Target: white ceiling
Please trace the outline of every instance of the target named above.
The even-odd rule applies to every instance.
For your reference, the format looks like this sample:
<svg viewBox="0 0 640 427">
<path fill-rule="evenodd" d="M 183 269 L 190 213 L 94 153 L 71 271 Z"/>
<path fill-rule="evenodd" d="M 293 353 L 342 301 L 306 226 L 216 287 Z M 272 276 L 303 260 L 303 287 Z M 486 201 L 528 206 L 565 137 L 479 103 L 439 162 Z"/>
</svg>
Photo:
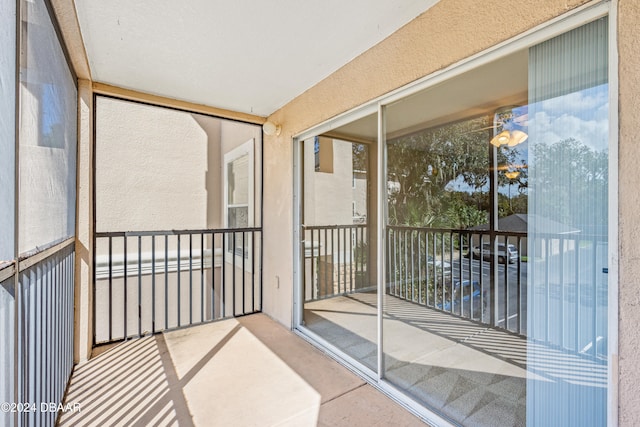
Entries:
<svg viewBox="0 0 640 427">
<path fill-rule="evenodd" d="M 466 118 L 470 118 L 485 114 L 491 114 L 498 108 L 510 105 L 521 105 L 527 103 L 528 77 L 528 49 L 523 49 L 457 76 L 449 79 L 445 82 L 418 92 L 392 104 L 387 109 L 386 124 L 387 138 L 390 139 L 421 130 Z M 334 137 L 357 141 L 375 141 L 377 137 L 377 115 L 374 114 L 347 124 L 330 132 Z"/>
<path fill-rule="evenodd" d="M 435 4 L 439 0 L 235 0 L 190 0 L 186 1 L 164 0 L 81 0 L 75 2 L 80 26 L 94 81 L 191 102 L 253 114 L 267 116 L 389 35 Z"/>
</svg>

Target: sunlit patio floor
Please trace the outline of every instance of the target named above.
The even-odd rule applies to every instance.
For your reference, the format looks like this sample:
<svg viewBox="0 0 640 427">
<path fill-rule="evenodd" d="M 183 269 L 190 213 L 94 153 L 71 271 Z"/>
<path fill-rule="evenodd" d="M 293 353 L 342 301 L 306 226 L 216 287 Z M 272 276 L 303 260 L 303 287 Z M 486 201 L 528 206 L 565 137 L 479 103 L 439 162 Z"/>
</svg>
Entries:
<svg viewBox="0 0 640 427">
<path fill-rule="evenodd" d="M 567 393 L 606 393 L 607 377 L 607 364 L 531 342 L 520 336 L 496 329 L 390 296 L 385 296 L 385 311 L 383 334 L 385 358 L 385 379 L 426 406 L 465 425 L 492 426 L 525 425 L 527 420 L 527 393 L 533 385 L 538 392 L 559 383 Z M 375 368 L 377 364 L 376 293 L 358 293 L 305 303 L 305 326 L 330 343 L 370 368 Z M 588 418 L 588 411 L 581 411 Z"/>
<path fill-rule="evenodd" d="M 63 413 L 59 421 L 60 426 L 104 425 L 257 426 L 407 426 L 424 425 L 420 420 L 308 343 L 265 315 L 257 314 L 154 335 L 117 344 L 103 351 L 89 361 L 75 367 L 67 392 L 64 404 L 80 404 L 81 411 Z"/>
</svg>

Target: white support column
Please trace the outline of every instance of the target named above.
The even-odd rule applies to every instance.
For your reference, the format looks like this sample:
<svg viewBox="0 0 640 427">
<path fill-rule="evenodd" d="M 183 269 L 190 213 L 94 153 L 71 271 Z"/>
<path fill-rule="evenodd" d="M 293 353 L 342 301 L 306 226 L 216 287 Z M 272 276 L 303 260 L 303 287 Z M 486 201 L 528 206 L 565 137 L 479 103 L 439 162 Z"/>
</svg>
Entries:
<svg viewBox="0 0 640 427">
<path fill-rule="evenodd" d="M 87 80 L 78 80 L 78 131 L 77 154 L 77 193 L 76 216 L 76 243 L 74 309 L 75 324 L 74 329 L 74 363 L 86 360 L 90 357 L 93 343 L 93 276 L 94 238 L 93 234 L 94 214 L 93 193 L 94 167 L 94 107 L 92 87 L 91 82 Z"/>
<path fill-rule="evenodd" d="M 377 336 L 378 344 L 378 354 L 377 373 L 379 382 L 383 379 L 385 370 L 384 363 L 383 329 L 384 327 L 384 298 L 386 291 L 385 249 L 386 241 L 386 206 L 387 202 L 386 147 L 386 129 L 385 106 L 380 105 L 378 112 L 378 130 L 377 153 L 377 225 L 376 229 L 377 233 L 377 278 L 378 282 L 377 299 L 377 312 L 378 332 Z"/>
</svg>

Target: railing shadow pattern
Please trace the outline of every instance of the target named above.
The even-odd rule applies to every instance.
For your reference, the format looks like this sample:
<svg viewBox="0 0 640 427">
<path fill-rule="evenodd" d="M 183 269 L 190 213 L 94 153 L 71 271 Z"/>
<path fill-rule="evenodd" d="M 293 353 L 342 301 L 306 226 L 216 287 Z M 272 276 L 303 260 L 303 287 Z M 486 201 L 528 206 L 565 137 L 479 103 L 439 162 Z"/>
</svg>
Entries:
<svg viewBox="0 0 640 427">
<path fill-rule="evenodd" d="M 517 413 L 520 421 L 504 425 L 523 425 L 526 418 L 527 385 L 551 384 L 576 394 L 607 394 L 607 363 L 585 354 L 561 349 L 530 340 L 521 335 L 495 328 L 432 308 L 425 307 L 388 294 L 384 298 L 386 331 L 384 360 L 385 378 L 408 393 L 436 410 L 443 410 L 464 424 L 475 425 L 496 425 L 497 420 L 511 417 Z M 333 343 L 340 342 L 339 347 L 366 365 L 370 358 L 375 362 L 376 347 L 375 334 L 364 334 L 358 326 L 363 316 L 375 316 L 377 304 L 376 292 L 362 292 L 310 303 L 305 308 L 306 327 Z M 482 423 L 472 417 L 490 411 L 495 412 L 495 417 Z M 487 396 L 486 404 L 468 405 L 478 395 Z M 574 412 L 580 412 L 581 399 L 569 399 Z M 496 405 L 491 393 L 509 397 L 498 401 L 508 406 Z M 411 328 L 411 333 L 407 333 L 408 328 L 398 327 L 399 323 Z M 452 365 L 452 356 L 458 362 Z M 358 304 L 368 307 L 365 311 Z M 354 355 L 353 349 L 357 349 L 359 353 Z"/>
<path fill-rule="evenodd" d="M 191 425 L 191 416 L 171 360 L 166 360 L 168 353 L 162 334 L 123 343 L 91 360 L 91 362 L 76 367 L 65 400 L 68 404 L 79 403 L 84 407 L 84 411 L 64 413 L 58 425 L 135 425 Z"/>
</svg>

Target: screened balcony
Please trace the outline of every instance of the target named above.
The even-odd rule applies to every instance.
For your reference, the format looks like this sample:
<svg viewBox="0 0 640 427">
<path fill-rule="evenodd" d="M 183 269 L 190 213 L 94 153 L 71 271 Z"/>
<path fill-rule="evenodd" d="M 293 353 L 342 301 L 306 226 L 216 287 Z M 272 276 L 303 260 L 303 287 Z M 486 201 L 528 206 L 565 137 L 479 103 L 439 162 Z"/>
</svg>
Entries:
<svg viewBox="0 0 640 427">
<path fill-rule="evenodd" d="M 3 399 L 31 403 L 2 411 L 2 423 L 9 425 L 95 425 L 107 424 L 212 425 L 283 423 L 299 425 L 373 423 L 387 420 L 389 424 L 423 425 L 422 421 L 261 312 L 263 305 L 263 238 L 260 213 L 261 195 L 261 136 L 260 127 L 112 99 L 96 98 L 96 218 L 93 242 L 91 357 L 86 361 L 74 365 L 74 344 L 78 335 L 75 309 L 76 256 L 87 256 L 72 237 L 2 265 L 0 272 L 3 342 L 3 362 L 2 379 L 17 377 L 14 388 L 3 387 Z M 163 125 L 182 129 L 179 138 L 192 134 L 187 146 L 179 147 L 180 155 L 191 159 L 190 169 L 178 178 L 166 177 L 166 169 L 176 151 L 172 137 L 164 135 Z M 158 128 L 157 135 L 136 135 L 130 128 L 142 120 Z M 143 143 L 125 149 L 130 141 L 142 136 L 153 143 L 155 152 Z M 148 168 L 137 167 L 143 155 Z M 186 203 L 183 197 L 186 188 L 192 200 Z M 122 168 L 129 169 L 126 177 L 118 175 Z"/>
<path fill-rule="evenodd" d="M 196 424 L 419 425 L 425 420 L 438 425 L 601 425 L 617 418 L 617 334 L 617 284 L 607 276 L 618 252 L 614 203 L 616 152 L 617 86 L 609 88 L 614 28 L 609 22 L 609 1 L 554 5 L 511 34 L 478 42 L 467 36 L 464 54 L 429 40 L 416 56 L 396 49 L 412 31 L 449 40 L 449 34 L 430 34 L 434 22 L 446 22 L 455 2 L 441 1 L 433 14 L 422 15 L 433 2 L 368 2 L 333 32 L 309 31 L 309 21 L 321 16 L 333 26 L 339 14 L 290 2 L 286 13 L 263 4 L 237 5 L 243 25 L 216 10 L 217 3 L 203 1 L 144 12 L 115 3 L 98 7 L 89 2 L 0 0 L 2 35 L 0 86 L 6 89 L 0 102 L 0 399 L 0 425 Z M 357 17 L 360 28 L 377 28 L 364 51 L 348 33 Z M 285 38 L 258 37 L 265 23 L 288 30 Z M 308 53 L 326 43 L 327 58 L 310 62 Z M 382 40 L 409 21 L 413 22 L 388 45 Z M 268 44 L 287 55 L 264 58 Z M 374 76 L 371 59 L 391 73 Z M 353 93 L 342 93 L 348 78 L 356 82 Z M 505 223 L 511 218 L 527 222 L 523 229 Z M 422 52 L 433 56 L 425 67 Z M 266 315 L 293 329 L 288 332 Z"/>
</svg>

